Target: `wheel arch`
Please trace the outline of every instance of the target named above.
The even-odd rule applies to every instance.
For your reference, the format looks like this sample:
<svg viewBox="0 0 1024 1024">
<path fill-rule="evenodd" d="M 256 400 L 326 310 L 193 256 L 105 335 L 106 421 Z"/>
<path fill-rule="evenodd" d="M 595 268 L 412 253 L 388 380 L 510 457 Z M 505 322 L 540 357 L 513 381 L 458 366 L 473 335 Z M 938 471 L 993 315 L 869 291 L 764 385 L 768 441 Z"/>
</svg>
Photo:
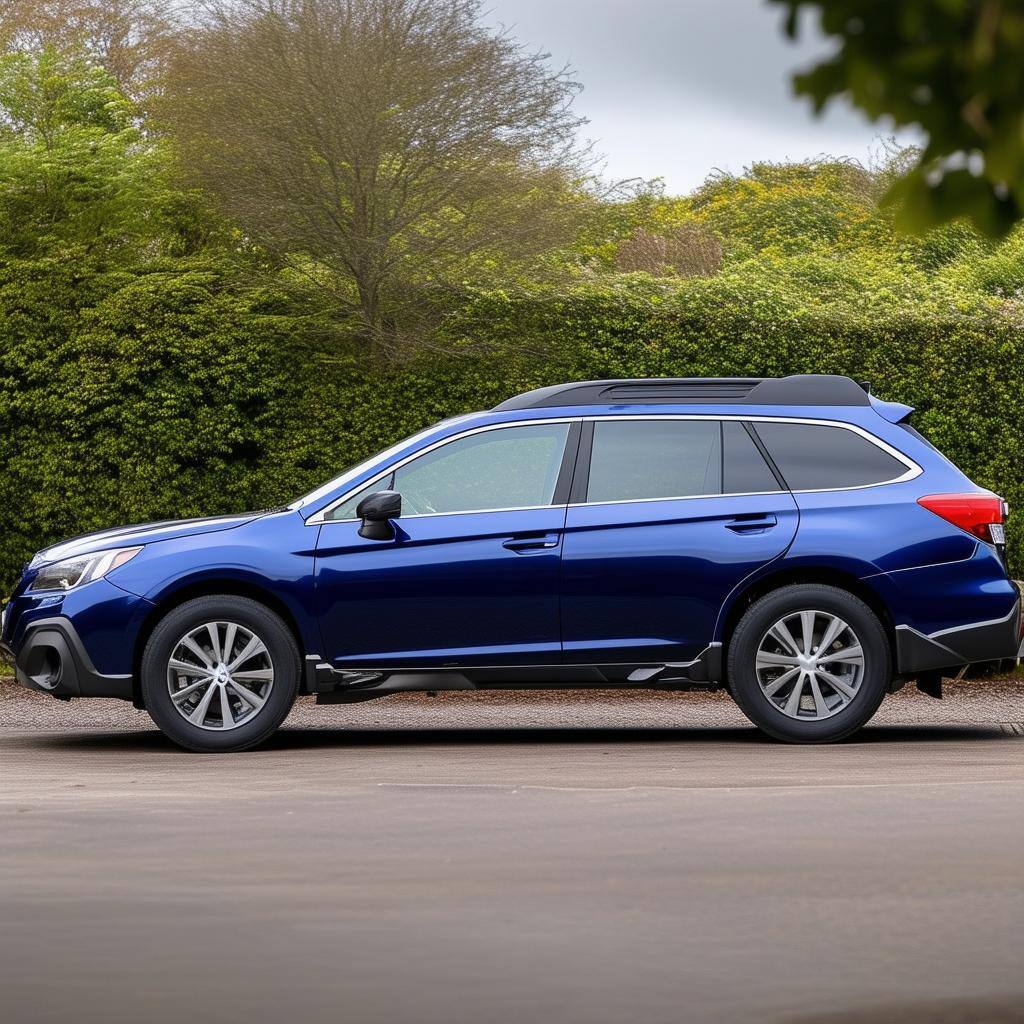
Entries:
<svg viewBox="0 0 1024 1024">
<path fill-rule="evenodd" d="M 195 598 L 222 595 L 248 598 L 262 604 L 281 618 L 292 635 L 301 656 L 305 654 L 307 647 L 295 613 L 283 599 L 266 586 L 246 578 L 234 577 L 204 576 L 179 581 L 153 600 L 153 605 L 140 626 L 133 657 L 132 672 L 132 700 L 136 708 L 145 709 L 141 691 L 141 663 L 147 643 L 158 623 L 172 610 Z"/>
<path fill-rule="evenodd" d="M 889 647 L 893 665 L 896 665 L 896 632 L 891 613 L 881 595 L 866 581 L 852 572 L 830 566 L 803 565 L 781 568 L 749 581 L 731 595 L 720 616 L 717 634 L 722 646 L 722 665 L 728 664 L 728 652 L 733 633 L 744 613 L 756 600 L 783 587 L 798 584 L 820 584 L 845 590 L 865 602 L 881 622 Z"/>
</svg>

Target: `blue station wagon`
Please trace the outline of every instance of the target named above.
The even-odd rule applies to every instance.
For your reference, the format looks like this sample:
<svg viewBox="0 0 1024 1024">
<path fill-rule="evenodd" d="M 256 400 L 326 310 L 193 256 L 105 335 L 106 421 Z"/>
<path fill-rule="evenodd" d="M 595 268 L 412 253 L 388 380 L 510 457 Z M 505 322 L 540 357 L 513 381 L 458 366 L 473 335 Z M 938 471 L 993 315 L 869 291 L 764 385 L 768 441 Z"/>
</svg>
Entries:
<svg viewBox="0 0 1024 1024">
<path fill-rule="evenodd" d="M 447 420 L 381 453 L 284 508 L 250 514 L 123 527 L 47 547 L 31 560 L 3 614 L 2 642 L 22 685 L 60 698 L 119 697 L 145 709 L 170 739 L 193 751 L 232 751 L 262 743 L 280 726 L 298 694 L 314 694 L 321 704 L 348 704 L 406 691 L 556 688 L 726 688 L 752 722 L 773 738 L 818 743 L 848 736 L 869 721 L 886 694 L 909 681 L 938 696 L 944 675 L 976 663 L 1016 659 L 1022 648 L 1021 594 L 1005 569 L 1005 501 L 974 484 L 910 425 L 911 408 L 875 398 L 846 377 L 810 375 L 773 379 L 656 379 L 572 383 L 528 392 L 487 411 Z"/>
</svg>

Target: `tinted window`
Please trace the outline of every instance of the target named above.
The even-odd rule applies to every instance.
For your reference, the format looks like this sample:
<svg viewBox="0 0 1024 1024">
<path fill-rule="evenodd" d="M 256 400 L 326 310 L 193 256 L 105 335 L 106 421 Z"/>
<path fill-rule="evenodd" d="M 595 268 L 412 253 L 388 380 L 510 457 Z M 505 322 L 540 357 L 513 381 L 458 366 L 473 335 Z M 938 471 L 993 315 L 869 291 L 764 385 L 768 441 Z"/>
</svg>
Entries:
<svg viewBox="0 0 1024 1024">
<path fill-rule="evenodd" d="M 593 502 L 680 497 L 721 493 L 721 430 L 718 421 L 652 420 L 600 421 L 595 423 L 587 500 Z"/>
<path fill-rule="evenodd" d="M 780 491 L 780 486 L 764 458 L 742 423 L 734 421 L 723 421 L 724 449 L 724 472 L 723 491 L 728 494 L 738 494 Z"/>
<path fill-rule="evenodd" d="M 908 471 L 906 466 L 863 437 L 845 428 L 787 423 L 757 422 L 754 426 L 790 488 L 794 490 L 830 489 L 866 485 L 894 479 Z"/>
<path fill-rule="evenodd" d="M 403 496 L 403 515 L 443 513 L 540 506 L 552 503 L 569 429 L 568 423 L 509 427 L 477 433 L 449 442 L 396 469 L 394 473 L 366 486 L 327 516 L 328 520 L 353 519 L 359 500 L 376 490 L 393 489 Z"/>
</svg>

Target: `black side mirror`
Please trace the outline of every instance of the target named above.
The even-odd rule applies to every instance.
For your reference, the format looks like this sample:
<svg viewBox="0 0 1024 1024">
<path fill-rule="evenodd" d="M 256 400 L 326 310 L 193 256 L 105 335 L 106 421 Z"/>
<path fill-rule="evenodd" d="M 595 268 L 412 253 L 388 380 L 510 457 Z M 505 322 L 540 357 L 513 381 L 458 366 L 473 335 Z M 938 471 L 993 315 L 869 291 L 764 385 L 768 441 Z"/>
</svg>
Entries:
<svg viewBox="0 0 1024 1024">
<path fill-rule="evenodd" d="M 385 541 L 395 539 L 395 529 L 390 521 L 400 517 L 402 505 L 401 494 L 393 491 L 380 491 L 369 495 L 360 502 L 356 510 L 356 516 L 362 520 L 362 524 L 358 532 L 361 537 L 372 540 Z"/>
</svg>

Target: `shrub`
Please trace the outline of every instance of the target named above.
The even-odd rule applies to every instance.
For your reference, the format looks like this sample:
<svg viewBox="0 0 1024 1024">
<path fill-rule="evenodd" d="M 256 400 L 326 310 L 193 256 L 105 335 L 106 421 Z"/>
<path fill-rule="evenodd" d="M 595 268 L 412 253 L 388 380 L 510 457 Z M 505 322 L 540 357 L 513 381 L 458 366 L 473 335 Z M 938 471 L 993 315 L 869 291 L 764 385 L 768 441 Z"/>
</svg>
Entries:
<svg viewBox="0 0 1024 1024">
<path fill-rule="evenodd" d="M 266 507 L 290 499 L 382 447 L 445 416 L 491 406 L 516 392 L 569 379 L 641 376 L 781 375 L 799 372 L 834 372 L 873 382 L 878 395 L 918 407 L 917 425 L 968 474 L 1024 509 L 1024 443 L 1019 402 L 1024 389 L 1024 334 L 993 300 L 983 300 L 860 264 L 847 291 L 837 283 L 816 303 L 785 260 L 773 275 L 749 265 L 671 286 L 639 274 L 581 286 L 569 292 L 514 297 L 494 291 L 468 296 L 449 321 L 446 344 L 468 354 L 422 358 L 395 369 L 319 354 L 294 336 L 297 323 L 229 285 L 231 280 L 211 269 L 106 281 L 94 304 L 69 317 L 48 300 L 60 292 L 62 274 L 0 286 L 1 333 L 14 340 L 0 355 L 0 579 L 8 586 L 32 550 L 66 535 L 129 521 Z M 1013 518 L 1009 533 L 1014 569 L 1024 571 L 1023 531 Z"/>
</svg>

